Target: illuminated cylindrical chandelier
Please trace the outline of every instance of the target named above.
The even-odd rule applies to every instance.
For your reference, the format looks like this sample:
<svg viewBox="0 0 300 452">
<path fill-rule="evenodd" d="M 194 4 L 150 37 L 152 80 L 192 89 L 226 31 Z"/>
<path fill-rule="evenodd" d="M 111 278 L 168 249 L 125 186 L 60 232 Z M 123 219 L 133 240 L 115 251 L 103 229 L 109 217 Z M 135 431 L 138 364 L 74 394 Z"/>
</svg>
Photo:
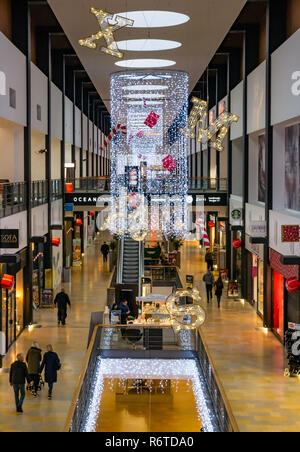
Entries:
<svg viewBox="0 0 300 452">
<path fill-rule="evenodd" d="M 186 124 L 188 112 L 188 74 L 180 71 L 156 71 L 152 72 L 119 72 L 111 75 L 111 108 L 112 128 L 119 124 L 126 126 L 127 134 L 117 133 L 111 142 L 111 212 L 109 226 L 112 233 L 121 236 L 129 234 L 136 240 L 142 240 L 151 232 L 161 233 L 170 238 L 185 238 L 188 230 L 188 213 L 187 204 L 188 178 L 187 159 L 188 139 L 181 134 L 180 129 Z"/>
</svg>

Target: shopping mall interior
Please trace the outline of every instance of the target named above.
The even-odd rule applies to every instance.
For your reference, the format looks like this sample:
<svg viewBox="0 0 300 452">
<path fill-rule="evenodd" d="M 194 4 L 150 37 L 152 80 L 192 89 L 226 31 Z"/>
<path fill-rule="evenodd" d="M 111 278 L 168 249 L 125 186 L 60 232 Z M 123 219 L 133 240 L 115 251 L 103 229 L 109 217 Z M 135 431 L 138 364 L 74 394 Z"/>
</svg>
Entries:
<svg viewBox="0 0 300 452">
<path fill-rule="evenodd" d="M 168 438 L 194 442 L 202 432 L 300 432 L 300 0 L 202 0 L 194 1 L 94 0 L 93 5 L 85 0 L 0 0 L 0 432 L 95 432 L 128 446 L 133 438 L 155 438 L 149 446 L 164 447 Z"/>
</svg>

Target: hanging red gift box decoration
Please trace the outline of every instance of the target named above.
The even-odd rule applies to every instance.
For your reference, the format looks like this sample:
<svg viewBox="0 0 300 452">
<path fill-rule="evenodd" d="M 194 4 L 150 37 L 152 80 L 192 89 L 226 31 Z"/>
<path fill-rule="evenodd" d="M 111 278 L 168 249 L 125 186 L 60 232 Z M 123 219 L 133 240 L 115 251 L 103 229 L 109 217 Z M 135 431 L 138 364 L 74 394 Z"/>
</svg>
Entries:
<svg viewBox="0 0 300 452">
<path fill-rule="evenodd" d="M 156 114 L 156 113 L 152 111 L 148 116 L 144 123 L 144 124 L 150 128 L 153 128 L 157 123 L 160 116 Z"/>
<path fill-rule="evenodd" d="M 76 225 L 78 226 L 82 226 L 82 224 L 83 224 L 81 219 L 79 218 L 77 219 L 76 220 Z"/>
<path fill-rule="evenodd" d="M 14 276 L 6 274 L 4 274 L 2 279 L 1 282 L 1 287 L 4 289 L 11 290 L 14 286 L 15 281 Z"/>
<path fill-rule="evenodd" d="M 233 241 L 233 245 L 235 249 L 239 249 L 242 245 L 242 241 L 240 239 L 236 239 Z"/>
<path fill-rule="evenodd" d="M 59 247 L 60 243 L 60 238 L 58 237 L 54 237 L 52 240 L 52 245 L 56 247 Z"/>
<path fill-rule="evenodd" d="M 214 228 L 215 227 L 215 223 L 213 221 L 209 221 L 208 225 L 210 228 Z"/>
<path fill-rule="evenodd" d="M 286 281 L 286 288 L 289 293 L 292 293 L 298 291 L 300 287 L 300 283 L 296 276 L 291 278 L 288 278 Z"/>
<path fill-rule="evenodd" d="M 175 170 L 177 167 L 177 161 L 170 155 L 169 155 L 162 160 L 164 170 L 165 169 L 166 169 L 171 172 Z"/>
</svg>

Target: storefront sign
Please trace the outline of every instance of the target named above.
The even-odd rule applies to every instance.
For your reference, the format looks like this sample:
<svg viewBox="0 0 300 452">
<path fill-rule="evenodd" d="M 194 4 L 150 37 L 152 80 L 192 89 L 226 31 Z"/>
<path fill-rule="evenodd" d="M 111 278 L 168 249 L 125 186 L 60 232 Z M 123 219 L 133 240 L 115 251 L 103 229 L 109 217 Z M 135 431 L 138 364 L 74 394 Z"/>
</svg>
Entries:
<svg viewBox="0 0 300 452">
<path fill-rule="evenodd" d="M 291 90 L 293 95 L 295 96 L 299 96 L 300 94 L 300 71 L 296 71 L 292 74 L 291 78 L 294 82 L 292 83 Z"/>
<path fill-rule="evenodd" d="M 0 248 L 3 249 L 18 249 L 19 247 L 19 230 L 1 229 L 0 230 Z"/>
<path fill-rule="evenodd" d="M 193 204 L 196 205 L 195 203 L 200 204 L 204 204 L 204 206 L 227 206 L 227 194 L 225 193 L 222 193 L 218 194 L 207 194 L 199 196 L 200 195 L 193 195 Z"/>
<path fill-rule="evenodd" d="M 250 236 L 246 234 L 246 237 L 245 248 L 260 259 L 261 260 L 263 261 L 264 259 L 264 246 L 261 244 L 254 244 L 250 243 Z"/>
<path fill-rule="evenodd" d="M 265 237 L 266 235 L 266 222 L 264 221 L 251 221 L 249 227 L 249 231 L 251 235 L 251 237 Z"/>
<path fill-rule="evenodd" d="M 1 332 L 0 333 L 0 355 L 3 356 L 6 354 L 6 338 L 5 333 Z"/>
<path fill-rule="evenodd" d="M 281 241 L 284 243 L 295 243 L 300 241 L 300 226 L 298 225 L 282 225 L 281 228 Z"/>
<path fill-rule="evenodd" d="M 287 279 L 293 277 L 298 277 L 298 266 L 296 265 L 283 265 L 280 260 L 281 254 L 271 248 L 270 249 L 270 264 L 271 268 L 275 270 L 282 275 Z"/>
<path fill-rule="evenodd" d="M 288 328 L 292 330 L 299 331 L 300 331 L 300 324 L 299 324 L 288 322 Z"/>
<path fill-rule="evenodd" d="M 236 220 L 241 220 L 242 216 L 242 210 L 240 209 L 233 209 L 231 212 L 231 216 L 233 220 L 238 221 Z"/>
<path fill-rule="evenodd" d="M 66 193 L 65 196 L 65 200 L 67 204 L 72 204 L 75 206 L 97 206 L 98 203 L 104 202 L 108 202 L 107 195 L 99 194 L 77 193 Z"/>
<path fill-rule="evenodd" d="M 74 210 L 74 204 L 72 203 L 66 203 L 65 206 L 65 211 L 68 212 L 73 212 Z"/>
<path fill-rule="evenodd" d="M 6 94 L 6 76 L 4 72 L 2 71 L 0 71 L 0 94 L 1 96 L 5 96 Z"/>
</svg>

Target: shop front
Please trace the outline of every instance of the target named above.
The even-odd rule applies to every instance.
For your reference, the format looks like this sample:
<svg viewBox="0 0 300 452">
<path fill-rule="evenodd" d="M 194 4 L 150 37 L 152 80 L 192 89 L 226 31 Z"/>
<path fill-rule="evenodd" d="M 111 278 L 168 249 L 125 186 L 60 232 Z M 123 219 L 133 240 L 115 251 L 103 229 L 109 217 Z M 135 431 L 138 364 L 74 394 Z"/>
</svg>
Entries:
<svg viewBox="0 0 300 452">
<path fill-rule="evenodd" d="M 4 338 L 4 349 L 6 353 L 11 346 L 16 340 L 23 330 L 25 326 L 25 300 L 24 296 L 25 290 L 24 270 L 26 263 L 26 256 L 27 250 L 25 249 L 16 254 L 6 255 L 0 255 L 0 279 L 1 281 L 4 275 L 11 275 L 14 279 L 14 285 L 10 288 L 0 288 L 0 301 L 1 305 L 0 316 L 0 330 Z"/>
<path fill-rule="evenodd" d="M 283 265 L 280 261 L 281 254 L 270 248 L 270 265 L 272 269 L 272 298 L 273 320 L 272 330 L 282 343 L 284 342 L 284 338 L 289 322 L 294 323 L 300 323 L 300 291 L 290 292 L 286 289 L 286 283 L 289 278 L 299 278 L 299 273 L 298 266 Z"/>
<path fill-rule="evenodd" d="M 263 245 L 255 244 L 250 243 L 250 239 L 248 235 L 246 235 L 246 248 L 249 254 L 247 261 L 247 272 L 249 277 L 248 282 L 248 301 L 254 305 L 259 316 L 263 318 L 264 308 L 264 262 Z"/>
</svg>

